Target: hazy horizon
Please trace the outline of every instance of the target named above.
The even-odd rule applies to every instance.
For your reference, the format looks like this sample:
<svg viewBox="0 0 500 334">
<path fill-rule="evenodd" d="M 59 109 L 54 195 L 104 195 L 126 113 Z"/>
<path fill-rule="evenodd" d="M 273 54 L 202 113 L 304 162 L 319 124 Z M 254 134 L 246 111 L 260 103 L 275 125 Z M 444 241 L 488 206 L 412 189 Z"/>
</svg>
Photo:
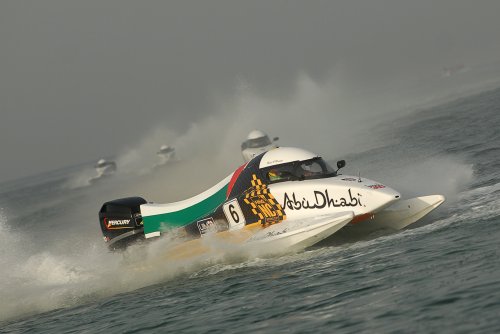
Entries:
<svg viewBox="0 0 500 334">
<path fill-rule="evenodd" d="M 300 145 L 334 155 L 368 147 L 359 134 L 365 124 L 399 110 L 497 79 L 500 61 L 500 44 L 498 40 L 500 3 L 496 1 L 335 1 L 168 1 L 4 1 L 0 2 L 0 151 L 3 157 L 0 173 L 1 182 L 105 157 L 115 157 L 121 161 L 134 159 L 132 152 L 140 150 L 139 158 L 153 155 L 162 143 L 173 144 L 181 156 L 212 154 L 234 163 L 240 160 L 239 144 L 253 128 L 259 128 L 274 136 L 280 136 L 282 145 Z M 467 74 L 443 78 L 443 67 L 463 66 Z M 338 143 L 339 136 L 349 137 L 349 143 Z"/>
</svg>

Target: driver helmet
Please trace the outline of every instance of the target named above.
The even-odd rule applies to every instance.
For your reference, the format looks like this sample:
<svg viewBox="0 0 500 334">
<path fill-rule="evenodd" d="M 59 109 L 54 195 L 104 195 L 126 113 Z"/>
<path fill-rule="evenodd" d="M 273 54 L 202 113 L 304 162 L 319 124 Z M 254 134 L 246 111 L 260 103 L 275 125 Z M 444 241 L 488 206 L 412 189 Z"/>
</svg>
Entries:
<svg viewBox="0 0 500 334">
<path fill-rule="evenodd" d="M 273 169 L 271 169 L 268 173 L 268 177 L 270 181 L 276 181 L 280 179 L 280 174 L 277 170 Z"/>
<path fill-rule="evenodd" d="M 317 172 L 312 164 L 305 164 L 305 163 L 301 165 L 302 170 L 302 174 L 307 177 L 309 176 L 313 176 L 313 175 L 317 174 Z"/>
<path fill-rule="evenodd" d="M 309 165 L 305 164 L 303 164 L 302 167 L 304 175 L 311 175 L 312 173 L 311 167 Z"/>
</svg>

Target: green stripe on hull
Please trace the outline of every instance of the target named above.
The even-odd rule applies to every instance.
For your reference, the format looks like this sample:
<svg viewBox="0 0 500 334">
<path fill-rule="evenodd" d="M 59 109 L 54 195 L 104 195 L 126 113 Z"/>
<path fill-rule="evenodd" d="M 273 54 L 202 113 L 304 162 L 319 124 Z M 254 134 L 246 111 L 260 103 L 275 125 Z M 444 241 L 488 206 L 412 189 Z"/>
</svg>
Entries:
<svg viewBox="0 0 500 334">
<path fill-rule="evenodd" d="M 167 213 L 143 217 L 144 233 L 147 234 L 156 232 L 172 228 L 184 226 L 212 212 L 221 204 L 225 201 L 228 184 L 227 184 L 211 196 L 193 205 L 181 210 Z"/>
</svg>

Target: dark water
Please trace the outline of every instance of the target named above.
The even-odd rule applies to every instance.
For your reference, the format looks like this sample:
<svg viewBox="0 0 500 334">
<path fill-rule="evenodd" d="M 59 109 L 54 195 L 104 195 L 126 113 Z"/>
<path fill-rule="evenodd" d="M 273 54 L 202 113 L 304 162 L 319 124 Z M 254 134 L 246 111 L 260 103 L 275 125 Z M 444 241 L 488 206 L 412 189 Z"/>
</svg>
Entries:
<svg viewBox="0 0 500 334">
<path fill-rule="evenodd" d="M 114 332 L 118 333 L 153 332 L 377 332 L 381 333 L 400 332 L 492 333 L 500 330 L 500 88 L 413 113 L 381 125 L 374 131 L 383 144 L 372 150 L 348 157 L 347 174 L 362 174 L 390 185 L 406 195 L 441 193 L 447 197 L 446 203 L 414 227 L 394 234 L 375 236 L 366 240 L 334 246 L 328 245 L 299 253 L 270 258 L 255 258 L 248 254 L 235 256 L 224 255 L 168 265 L 154 259 L 154 255 L 162 246 L 161 242 L 146 248 L 132 249 L 126 256 L 106 253 L 97 228 L 96 213 L 102 200 L 128 195 L 104 183 L 89 187 L 68 187 L 67 179 L 79 168 L 64 170 L 36 178 L 3 185 L 0 196 L 2 269 L 0 288 L 1 332 Z"/>
</svg>

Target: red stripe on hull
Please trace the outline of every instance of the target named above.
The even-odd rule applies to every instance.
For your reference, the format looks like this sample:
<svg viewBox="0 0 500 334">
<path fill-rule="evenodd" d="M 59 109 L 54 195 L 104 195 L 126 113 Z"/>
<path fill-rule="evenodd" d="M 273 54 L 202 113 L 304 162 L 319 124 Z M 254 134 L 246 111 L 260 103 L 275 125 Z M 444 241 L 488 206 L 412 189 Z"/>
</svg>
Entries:
<svg viewBox="0 0 500 334">
<path fill-rule="evenodd" d="M 226 195 L 226 199 L 227 199 L 232 190 L 233 187 L 236 181 L 244 168 L 246 167 L 247 163 L 246 163 L 241 166 L 234 172 L 232 177 L 229 183 Z"/>
<path fill-rule="evenodd" d="M 373 219 L 375 215 L 372 213 L 365 213 L 367 214 L 358 215 L 353 218 L 350 223 L 351 224 L 353 224 L 358 223 L 362 221 Z"/>
</svg>

